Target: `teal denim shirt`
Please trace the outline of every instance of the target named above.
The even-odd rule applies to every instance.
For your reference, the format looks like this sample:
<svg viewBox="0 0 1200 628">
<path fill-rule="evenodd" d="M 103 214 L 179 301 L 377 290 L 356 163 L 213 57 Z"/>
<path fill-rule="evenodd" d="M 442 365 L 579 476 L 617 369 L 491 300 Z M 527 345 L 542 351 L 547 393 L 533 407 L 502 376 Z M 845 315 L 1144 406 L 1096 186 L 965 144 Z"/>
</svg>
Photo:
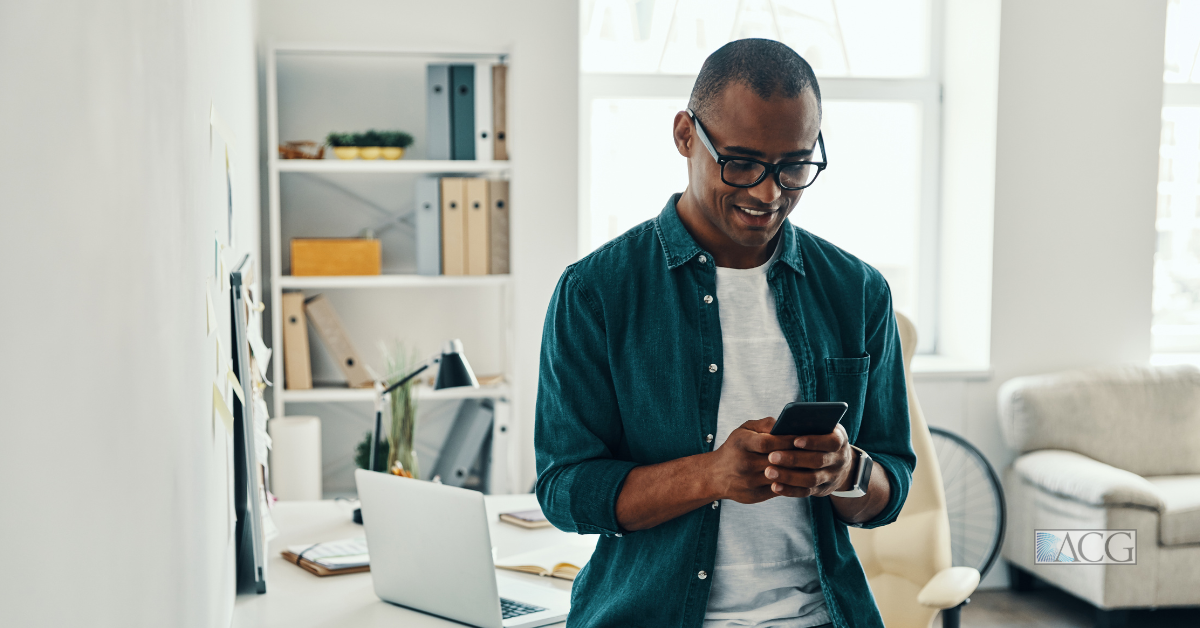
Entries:
<svg viewBox="0 0 1200 628">
<path fill-rule="evenodd" d="M 676 214 L 676 194 L 657 217 L 636 227 L 565 269 L 549 306 L 543 334 L 535 433 L 538 499 L 549 521 L 563 531 L 601 535 L 591 560 L 575 580 L 568 624 L 573 628 L 650 626 L 700 628 L 706 613 L 721 509 L 706 506 L 652 528 L 634 532 L 621 529 L 614 508 L 625 477 L 634 468 L 712 451 L 722 382 L 722 342 L 713 258 L 690 235 Z M 916 461 L 911 445 L 901 349 L 888 286 L 878 271 L 833 245 L 785 221 L 780 256 L 767 273 L 780 323 L 795 360 L 802 401 L 847 401 L 850 409 L 841 421 L 851 442 L 869 453 L 891 481 L 891 498 L 878 516 L 860 527 L 877 527 L 894 521 L 906 498 Z M 846 524 L 836 517 L 829 497 L 811 498 L 811 523 L 819 577 L 830 617 L 837 628 L 884 627 L 848 533 Z"/>
</svg>

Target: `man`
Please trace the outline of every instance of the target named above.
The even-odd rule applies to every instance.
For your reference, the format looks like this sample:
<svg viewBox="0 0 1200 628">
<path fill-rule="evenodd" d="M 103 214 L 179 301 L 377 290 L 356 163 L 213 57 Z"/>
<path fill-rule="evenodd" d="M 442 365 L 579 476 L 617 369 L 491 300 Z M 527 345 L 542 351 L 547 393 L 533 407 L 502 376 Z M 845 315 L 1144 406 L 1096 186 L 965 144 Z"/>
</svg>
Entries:
<svg viewBox="0 0 1200 628">
<path fill-rule="evenodd" d="M 876 527 L 894 521 L 905 500 L 916 460 L 911 448 L 901 352 L 888 286 L 877 270 L 786 220 L 825 163 L 819 89 L 810 66 L 783 43 L 754 39 L 731 42 L 708 57 L 697 79 L 688 108 L 674 120 L 674 143 L 688 162 L 689 184 L 659 214 L 566 269 L 549 307 L 544 330 L 535 436 L 538 498 L 549 520 L 562 530 L 602 535 L 592 558 L 573 585 L 570 626 L 853 628 L 884 626 L 847 533 L 847 526 Z M 769 435 L 777 411 L 794 401 L 846 401 L 850 409 L 832 434 L 804 437 Z"/>
</svg>

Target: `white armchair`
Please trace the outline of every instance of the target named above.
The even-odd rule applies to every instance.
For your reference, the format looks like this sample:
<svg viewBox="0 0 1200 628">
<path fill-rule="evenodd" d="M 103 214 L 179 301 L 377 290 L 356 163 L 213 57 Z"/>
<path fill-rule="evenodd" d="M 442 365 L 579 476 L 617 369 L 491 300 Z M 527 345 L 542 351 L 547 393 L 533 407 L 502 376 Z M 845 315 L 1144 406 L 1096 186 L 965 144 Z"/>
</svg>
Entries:
<svg viewBox="0 0 1200 628">
<path fill-rule="evenodd" d="M 1005 383 L 999 391 L 1000 424 L 1006 439 L 1019 455 L 1004 477 L 1009 520 L 1003 555 L 1008 561 L 1015 588 L 1027 588 L 1031 574 L 1095 605 L 1098 625 L 1121 625 L 1132 608 L 1200 606 L 1200 371 L 1192 367 L 1138 367 L 1128 366 L 1018 378 Z M 1072 566 L 1035 564 L 1035 529 L 1137 529 L 1137 565 L 1100 565 Z"/>
</svg>

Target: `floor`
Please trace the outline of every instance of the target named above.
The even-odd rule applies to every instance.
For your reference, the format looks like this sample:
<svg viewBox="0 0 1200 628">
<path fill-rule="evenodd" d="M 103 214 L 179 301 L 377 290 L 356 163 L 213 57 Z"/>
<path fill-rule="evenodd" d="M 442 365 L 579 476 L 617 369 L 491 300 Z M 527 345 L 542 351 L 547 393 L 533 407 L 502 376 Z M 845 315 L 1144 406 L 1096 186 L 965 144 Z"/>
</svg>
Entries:
<svg viewBox="0 0 1200 628">
<path fill-rule="evenodd" d="M 962 628 L 1093 628 L 1093 606 L 1059 590 L 1046 588 L 1040 588 L 1033 591 L 1021 593 L 1005 590 L 985 590 L 972 595 L 969 604 L 963 608 L 961 624 Z M 1200 608 L 1143 610 L 1131 612 L 1127 628 L 1200 628 Z M 934 628 L 941 628 L 940 616 L 934 623 Z"/>
</svg>

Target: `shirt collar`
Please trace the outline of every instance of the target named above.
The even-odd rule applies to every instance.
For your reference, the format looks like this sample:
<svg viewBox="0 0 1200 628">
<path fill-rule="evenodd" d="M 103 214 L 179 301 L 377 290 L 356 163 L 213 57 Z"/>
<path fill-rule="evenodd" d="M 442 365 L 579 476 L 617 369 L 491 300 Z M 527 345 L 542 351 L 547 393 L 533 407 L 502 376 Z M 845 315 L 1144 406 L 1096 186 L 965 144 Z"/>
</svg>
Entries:
<svg viewBox="0 0 1200 628">
<path fill-rule="evenodd" d="M 676 192 L 668 201 L 656 221 L 656 230 L 665 254 L 669 271 L 673 270 L 703 252 L 681 221 L 677 212 L 676 204 L 681 195 Z M 787 220 L 782 229 L 781 252 L 777 260 L 784 263 L 800 275 L 804 274 L 803 265 L 798 243 L 797 228 Z"/>
</svg>

